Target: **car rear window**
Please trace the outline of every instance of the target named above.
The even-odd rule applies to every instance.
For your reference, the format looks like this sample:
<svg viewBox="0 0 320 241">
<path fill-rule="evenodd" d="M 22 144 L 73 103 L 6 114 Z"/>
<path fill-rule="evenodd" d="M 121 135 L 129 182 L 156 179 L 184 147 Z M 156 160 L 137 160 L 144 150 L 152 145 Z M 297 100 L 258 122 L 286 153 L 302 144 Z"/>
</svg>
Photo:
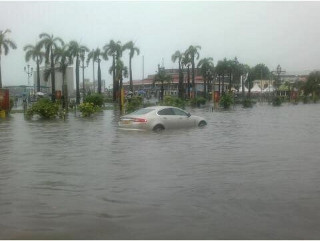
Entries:
<svg viewBox="0 0 320 241">
<path fill-rule="evenodd" d="M 131 115 L 143 115 L 148 113 L 154 110 L 155 109 L 147 108 L 143 108 L 145 109 L 140 109 L 132 113 L 129 114 Z"/>
</svg>

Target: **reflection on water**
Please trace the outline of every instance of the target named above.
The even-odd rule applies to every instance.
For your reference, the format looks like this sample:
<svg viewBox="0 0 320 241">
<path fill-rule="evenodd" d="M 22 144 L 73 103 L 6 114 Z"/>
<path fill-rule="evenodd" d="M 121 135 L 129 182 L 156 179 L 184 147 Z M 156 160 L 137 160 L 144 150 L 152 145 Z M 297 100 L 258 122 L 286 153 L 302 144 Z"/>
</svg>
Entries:
<svg viewBox="0 0 320 241">
<path fill-rule="evenodd" d="M 319 125 L 320 105 L 290 105 L 277 108 L 266 105 L 260 105 L 250 109 L 237 108 L 229 111 L 211 111 L 207 109 L 191 109 L 191 113 L 207 118 L 208 126 L 203 129 L 176 130 L 159 134 L 148 132 L 127 132 L 116 129 L 119 113 L 108 110 L 91 119 L 83 119 L 70 114 L 66 121 L 25 121 L 22 114 L 15 114 L 8 120 L 1 120 L 0 125 L 1 140 L 0 145 L 0 238 L 11 239 L 161 239 L 319 239 L 320 209 L 320 174 L 319 155 L 320 130 Z"/>
</svg>

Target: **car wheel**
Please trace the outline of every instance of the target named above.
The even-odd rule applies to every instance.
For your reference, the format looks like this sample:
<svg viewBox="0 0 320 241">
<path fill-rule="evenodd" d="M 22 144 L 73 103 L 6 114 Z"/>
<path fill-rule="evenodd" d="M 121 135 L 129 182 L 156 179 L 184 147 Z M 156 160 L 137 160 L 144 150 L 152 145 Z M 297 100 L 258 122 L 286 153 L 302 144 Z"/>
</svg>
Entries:
<svg viewBox="0 0 320 241">
<path fill-rule="evenodd" d="M 207 125 L 208 124 L 204 121 L 200 121 L 198 125 L 199 127 L 203 127 Z"/>
<path fill-rule="evenodd" d="M 157 125 L 153 128 L 153 131 L 158 132 L 160 132 L 164 130 L 165 129 L 164 126 L 163 126 L 159 124 Z"/>
</svg>

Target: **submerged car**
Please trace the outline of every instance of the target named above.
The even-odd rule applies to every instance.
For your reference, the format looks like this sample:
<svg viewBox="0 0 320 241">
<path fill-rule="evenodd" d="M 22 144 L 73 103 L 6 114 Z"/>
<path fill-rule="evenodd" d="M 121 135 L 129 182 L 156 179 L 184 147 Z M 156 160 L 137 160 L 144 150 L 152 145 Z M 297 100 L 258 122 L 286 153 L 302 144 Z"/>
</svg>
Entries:
<svg viewBox="0 0 320 241">
<path fill-rule="evenodd" d="M 193 115 L 179 108 L 170 106 L 154 106 L 140 109 L 132 113 L 125 115 L 120 118 L 119 124 L 119 128 L 123 129 L 140 130 L 146 130 L 161 131 L 167 129 L 172 129 L 194 127 L 204 127 L 207 123 L 205 119 L 201 117 Z"/>
</svg>

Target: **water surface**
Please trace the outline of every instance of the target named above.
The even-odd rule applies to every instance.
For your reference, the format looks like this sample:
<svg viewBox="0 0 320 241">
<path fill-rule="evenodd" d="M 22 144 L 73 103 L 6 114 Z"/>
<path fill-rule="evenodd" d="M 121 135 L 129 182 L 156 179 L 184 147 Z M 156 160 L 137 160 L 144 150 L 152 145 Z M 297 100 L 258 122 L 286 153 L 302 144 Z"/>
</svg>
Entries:
<svg viewBox="0 0 320 241">
<path fill-rule="evenodd" d="M 107 110 L 90 119 L 81 118 L 71 113 L 66 121 L 59 120 L 51 121 L 25 120 L 22 114 L 13 114 L 9 120 L 0 120 L 0 238 L 5 239 L 320 239 L 320 121 L 320 105 L 314 104 L 285 105 L 278 108 L 265 104 L 249 109 L 236 108 L 229 111 L 212 111 L 208 108 L 190 109 L 191 113 L 206 117 L 209 125 L 203 129 L 167 131 L 160 134 L 151 133 L 129 132 L 117 129 L 118 113 L 112 110 Z"/>
</svg>

